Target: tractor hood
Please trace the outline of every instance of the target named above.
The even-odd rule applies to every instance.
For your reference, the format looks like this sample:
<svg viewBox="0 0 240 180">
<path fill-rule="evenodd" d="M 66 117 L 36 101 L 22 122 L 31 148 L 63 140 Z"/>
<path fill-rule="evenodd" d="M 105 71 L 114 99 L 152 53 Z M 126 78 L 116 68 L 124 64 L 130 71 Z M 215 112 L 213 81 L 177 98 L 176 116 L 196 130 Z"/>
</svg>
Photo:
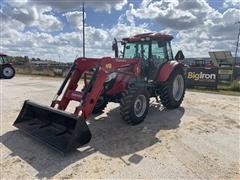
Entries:
<svg viewBox="0 0 240 180">
<path fill-rule="evenodd" d="M 78 64 L 84 65 L 83 64 L 87 66 L 93 67 L 99 65 L 101 65 L 100 66 L 104 64 L 110 67 L 107 67 L 107 69 L 111 69 L 110 66 L 114 67 L 115 64 L 119 64 L 119 63 L 123 64 L 123 67 L 129 65 L 128 63 L 132 64 L 139 63 L 140 63 L 141 59 L 139 58 L 114 58 L 110 57 L 94 58 L 85 58 L 81 57 L 75 60 Z"/>
</svg>

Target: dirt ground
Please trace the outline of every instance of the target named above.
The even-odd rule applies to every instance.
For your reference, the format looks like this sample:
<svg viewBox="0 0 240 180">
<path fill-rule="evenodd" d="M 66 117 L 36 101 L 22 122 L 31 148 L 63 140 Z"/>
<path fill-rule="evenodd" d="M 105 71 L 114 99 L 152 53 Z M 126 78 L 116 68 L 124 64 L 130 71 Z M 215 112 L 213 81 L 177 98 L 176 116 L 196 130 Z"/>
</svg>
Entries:
<svg viewBox="0 0 240 180">
<path fill-rule="evenodd" d="M 89 144 L 66 156 L 57 153 L 51 149 L 21 133 L 17 129 L 12 126 L 20 110 L 25 99 L 30 99 L 39 103 L 49 105 L 62 80 L 57 78 L 41 77 L 17 76 L 13 79 L 9 80 L 0 80 L 1 124 L 1 142 L 0 146 L 1 152 L 1 179 L 21 179 L 52 178 L 56 179 L 103 178 L 142 178 L 173 179 L 177 178 L 190 179 L 240 179 L 240 107 L 240 97 L 193 92 L 187 92 L 183 103 L 180 108 L 173 110 L 166 110 L 152 99 L 148 116 L 142 124 L 135 126 L 130 126 L 123 122 L 120 117 L 118 104 L 110 103 L 103 114 L 93 117 L 89 121 L 89 126 L 93 135 L 91 142 Z"/>
</svg>

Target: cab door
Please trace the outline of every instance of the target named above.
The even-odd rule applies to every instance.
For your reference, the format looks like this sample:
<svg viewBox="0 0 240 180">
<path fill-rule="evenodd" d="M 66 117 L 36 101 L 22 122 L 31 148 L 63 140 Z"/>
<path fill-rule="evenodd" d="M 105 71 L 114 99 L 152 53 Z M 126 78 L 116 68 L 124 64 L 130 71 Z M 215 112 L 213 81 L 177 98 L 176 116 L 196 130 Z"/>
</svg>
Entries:
<svg viewBox="0 0 240 180">
<path fill-rule="evenodd" d="M 154 79 L 158 73 L 159 70 L 162 64 L 165 62 L 173 59 L 173 57 L 171 49 L 170 42 L 162 41 L 152 41 L 151 46 L 151 56 L 149 60 L 150 61 L 152 74 L 151 75 L 151 79 Z"/>
<path fill-rule="evenodd" d="M 148 80 L 149 74 L 149 65 L 150 49 L 150 42 L 140 42 L 138 45 L 138 50 L 139 58 L 141 58 L 141 62 L 142 76 L 143 78 L 147 78 Z"/>
</svg>

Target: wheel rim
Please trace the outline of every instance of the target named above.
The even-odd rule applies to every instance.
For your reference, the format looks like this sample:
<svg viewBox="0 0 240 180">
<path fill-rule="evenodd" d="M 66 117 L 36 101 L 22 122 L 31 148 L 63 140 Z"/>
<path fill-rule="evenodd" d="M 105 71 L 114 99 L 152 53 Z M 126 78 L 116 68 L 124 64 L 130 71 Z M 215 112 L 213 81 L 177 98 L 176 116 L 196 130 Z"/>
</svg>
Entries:
<svg viewBox="0 0 240 180">
<path fill-rule="evenodd" d="M 134 112 L 137 117 L 139 117 L 143 116 L 144 113 L 146 109 L 147 104 L 146 97 L 144 95 L 141 95 L 137 96 L 137 97 L 134 103 Z"/>
<path fill-rule="evenodd" d="M 173 96 L 176 101 L 179 101 L 181 98 L 183 94 L 184 88 L 184 80 L 182 76 L 183 75 L 178 74 L 175 78 L 173 84 Z"/>
<path fill-rule="evenodd" d="M 3 75 L 6 77 L 11 77 L 13 74 L 13 69 L 9 67 L 7 67 L 3 69 Z"/>
</svg>

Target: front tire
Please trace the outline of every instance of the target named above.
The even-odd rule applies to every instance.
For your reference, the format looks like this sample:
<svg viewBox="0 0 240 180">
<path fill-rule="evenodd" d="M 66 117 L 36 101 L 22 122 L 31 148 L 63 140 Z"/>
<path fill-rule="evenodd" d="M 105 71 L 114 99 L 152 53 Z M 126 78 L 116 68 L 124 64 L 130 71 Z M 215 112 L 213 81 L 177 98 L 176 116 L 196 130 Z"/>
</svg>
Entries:
<svg viewBox="0 0 240 180">
<path fill-rule="evenodd" d="M 185 93 L 185 87 L 184 70 L 181 68 L 176 68 L 171 74 L 168 80 L 166 82 L 165 81 L 161 87 L 160 94 L 161 104 L 162 102 L 163 106 L 169 109 L 171 109 L 178 108 L 181 104 L 183 100 Z"/>
<path fill-rule="evenodd" d="M 10 79 L 14 77 L 15 75 L 15 69 L 9 64 L 7 64 L 3 66 L 2 69 L 2 77 L 5 79 Z"/>
<path fill-rule="evenodd" d="M 120 113 L 122 117 L 122 119 L 131 125 L 135 125 L 141 123 L 145 118 L 148 112 L 149 106 L 149 94 L 147 89 L 143 87 L 137 87 L 133 86 L 135 87 L 129 87 L 123 94 L 120 105 Z"/>
</svg>

